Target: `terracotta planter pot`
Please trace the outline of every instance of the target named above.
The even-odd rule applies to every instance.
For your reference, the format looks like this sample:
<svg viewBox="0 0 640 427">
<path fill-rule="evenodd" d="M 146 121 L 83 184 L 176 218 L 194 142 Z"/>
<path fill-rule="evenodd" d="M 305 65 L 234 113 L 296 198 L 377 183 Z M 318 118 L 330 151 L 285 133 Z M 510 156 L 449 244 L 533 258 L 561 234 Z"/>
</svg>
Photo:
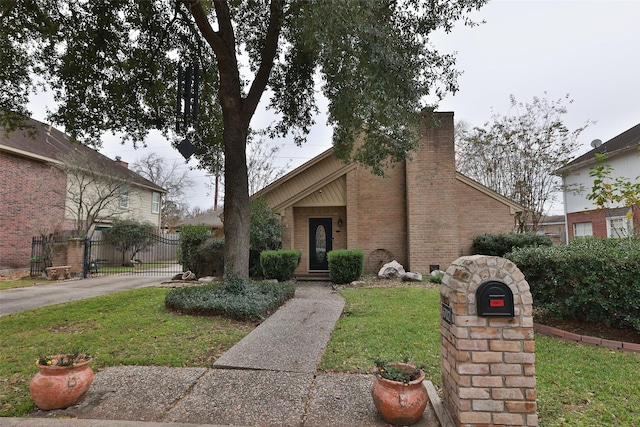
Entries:
<svg viewBox="0 0 640 427">
<path fill-rule="evenodd" d="M 72 366 L 54 366 L 38 365 L 39 371 L 34 377 L 30 384 L 30 389 L 31 395 L 36 405 L 43 410 L 61 409 L 66 408 L 78 402 L 80 399 L 89 388 L 93 380 L 94 374 L 89 365 L 91 359 Z"/>
<path fill-rule="evenodd" d="M 389 380 L 377 375 L 372 387 L 372 395 L 374 403 L 380 414 L 385 421 L 391 424 L 400 425 L 408 425 L 415 424 L 421 417 L 429 401 L 428 394 L 426 389 L 423 384 L 425 377 L 424 371 L 420 371 L 420 376 L 406 385 L 401 382 Z M 389 364 L 398 368 L 406 367 L 409 369 L 416 369 L 411 365 L 401 363 Z"/>
</svg>

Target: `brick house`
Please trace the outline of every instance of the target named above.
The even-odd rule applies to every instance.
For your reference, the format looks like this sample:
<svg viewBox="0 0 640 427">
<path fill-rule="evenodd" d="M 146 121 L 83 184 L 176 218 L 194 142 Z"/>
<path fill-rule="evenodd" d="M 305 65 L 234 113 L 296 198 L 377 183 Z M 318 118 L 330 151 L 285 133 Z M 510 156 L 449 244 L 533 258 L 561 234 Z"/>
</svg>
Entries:
<svg viewBox="0 0 640 427">
<path fill-rule="evenodd" d="M 596 158 L 596 153 L 604 154 L 606 158 L 605 163 L 612 167 L 611 179 L 622 177 L 636 183 L 640 181 L 640 123 L 581 156 L 556 171 L 556 175 L 562 176 L 563 186 L 564 205 L 567 227 L 567 238 L 569 242 L 575 237 L 593 236 L 598 237 L 623 237 L 631 235 L 640 229 L 640 206 L 636 205 L 630 207 L 616 206 L 610 206 L 606 209 L 598 209 L 587 197 L 594 183 L 594 177 L 589 176 L 590 168 L 599 164 Z"/>
<path fill-rule="evenodd" d="M 76 221 L 70 203 L 72 180 L 61 166 L 72 156 L 81 155 L 91 159 L 91 164 L 100 168 L 100 172 L 110 179 L 115 178 L 127 183 L 113 201 L 103 210 L 94 227 L 108 227 L 113 217 L 130 218 L 160 226 L 161 214 L 161 197 L 167 191 L 129 169 L 127 163 L 118 158 L 114 161 L 85 145 L 72 142 L 67 135 L 51 126 L 28 118 L 25 128 L 8 133 L 0 130 L 0 222 L 0 271 L 28 268 L 31 254 L 31 240 L 33 235 L 47 235 L 57 232 L 75 229 Z"/>
<path fill-rule="evenodd" d="M 299 276 L 327 272 L 326 252 L 339 248 L 362 249 L 365 255 L 365 273 L 376 272 L 383 262 L 395 259 L 409 271 L 427 273 L 435 269 L 444 269 L 460 256 L 470 254 L 472 240 L 477 234 L 510 232 L 514 229 L 516 214 L 522 211 L 522 207 L 456 171 L 455 167 L 453 113 L 436 113 L 440 124 L 437 128 L 422 127 L 422 147 L 408 160 L 398 163 L 386 172 L 386 178 L 375 176 L 369 170 L 355 164 L 345 164 L 334 158 L 330 149 L 282 177 L 252 196 L 256 198 L 263 197 L 280 216 L 283 226 L 282 247 L 302 250 L 302 261 L 295 274 Z"/>
</svg>

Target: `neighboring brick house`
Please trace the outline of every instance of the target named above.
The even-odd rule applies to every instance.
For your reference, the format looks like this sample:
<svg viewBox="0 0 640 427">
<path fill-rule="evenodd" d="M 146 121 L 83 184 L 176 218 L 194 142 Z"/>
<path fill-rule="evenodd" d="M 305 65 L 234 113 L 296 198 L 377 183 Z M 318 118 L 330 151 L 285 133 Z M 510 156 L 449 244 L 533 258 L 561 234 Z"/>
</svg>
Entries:
<svg viewBox="0 0 640 427">
<path fill-rule="evenodd" d="M 114 161 L 87 146 L 70 141 L 68 136 L 49 125 L 30 119 L 25 123 L 28 127 L 8 133 L 0 131 L 0 271 L 28 268 L 31 254 L 31 241 L 33 235 L 48 235 L 55 232 L 73 230 L 76 222 L 69 206 L 69 190 L 72 180 L 60 165 L 78 153 L 89 158 L 106 176 L 115 177 L 127 182 L 126 189 L 122 189 L 118 199 L 106 209 L 104 216 L 98 219 L 98 226 L 109 226 L 113 217 L 130 218 L 151 223 L 160 228 L 161 212 L 161 197 L 167 191 L 129 169 L 127 164 L 118 158 Z"/>
<path fill-rule="evenodd" d="M 282 248 L 294 248 L 302 250 L 302 261 L 295 274 L 299 276 L 327 272 L 326 252 L 339 248 L 362 249 L 365 255 L 365 273 L 376 272 L 382 262 L 393 259 L 401 263 L 407 271 L 427 273 L 435 269 L 444 269 L 460 256 L 470 254 L 472 240 L 477 234 L 511 232 L 514 228 L 516 214 L 522 211 L 522 207 L 455 171 L 453 113 L 436 113 L 441 125 L 436 128 L 422 127 L 422 148 L 412 155 L 412 159 L 397 163 L 387 171 L 387 177 L 374 176 L 369 170 L 355 164 L 346 164 L 334 158 L 331 148 L 279 179 L 251 197 L 264 199 L 280 215 L 283 226 Z"/>
<path fill-rule="evenodd" d="M 630 235 L 640 230 L 640 206 L 636 205 L 630 207 L 616 206 L 610 206 L 606 209 L 599 209 L 586 197 L 591 191 L 595 178 L 589 175 L 591 168 L 599 164 L 596 158 L 596 153 L 604 154 L 606 158 L 605 163 L 612 167 L 611 179 L 622 177 L 636 183 L 640 181 L 640 123 L 574 160 L 555 172 L 563 179 L 564 205 L 567 227 L 567 238 L 570 242 L 575 237 L 593 236 L 598 237 L 622 237 Z"/>
</svg>

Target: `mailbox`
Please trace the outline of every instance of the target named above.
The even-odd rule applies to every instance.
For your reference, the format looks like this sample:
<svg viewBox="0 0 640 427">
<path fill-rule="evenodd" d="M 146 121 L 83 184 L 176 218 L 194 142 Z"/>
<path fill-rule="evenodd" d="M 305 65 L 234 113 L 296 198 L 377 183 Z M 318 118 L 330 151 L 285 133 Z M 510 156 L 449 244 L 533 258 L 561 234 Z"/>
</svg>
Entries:
<svg viewBox="0 0 640 427">
<path fill-rule="evenodd" d="M 478 316 L 489 317 L 514 317 L 514 298 L 511 289 L 503 282 L 493 280 L 482 283 L 477 289 L 476 294 L 477 312 Z"/>
</svg>

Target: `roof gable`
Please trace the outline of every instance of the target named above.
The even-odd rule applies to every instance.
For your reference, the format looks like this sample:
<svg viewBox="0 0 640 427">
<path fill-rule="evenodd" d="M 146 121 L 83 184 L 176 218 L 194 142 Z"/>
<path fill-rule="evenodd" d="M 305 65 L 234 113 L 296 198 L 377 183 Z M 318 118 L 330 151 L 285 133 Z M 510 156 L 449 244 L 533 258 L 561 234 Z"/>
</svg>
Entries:
<svg viewBox="0 0 640 427">
<path fill-rule="evenodd" d="M 119 176 L 132 183 L 165 194 L 166 190 L 143 177 L 137 173 L 121 165 L 88 146 L 71 140 L 69 136 L 50 125 L 45 124 L 33 119 L 27 119 L 24 128 L 15 130 L 8 134 L 4 131 L 0 131 L 0 150 L 11 152 L 17 155 L 51 163 L 64 164 L 64 160 L 75 153 L 87 156 L 107 173 Z"/>
<path fill-rule="evenodd" d="M 334 182 L 334 181 L 357 167 L 357 164 L 346 164 L 337 159 L 333 155 L 333 147 L 324 152 L 285 175 L 264 188 L 253 195 L 252 199 L 265 197 L 273 209 L 278 212 L 301 201 L 320 189 Z"/>
<path fill-rule="evenodd" d="M 582 168 L 597 163 L 596 154 L 603 154 L 610 158 L 640 147 L 640 123 L 609 140 L 600 146 L 580 156 L 555 172 L 556 175 L 561 175 L 570 170 Z"/>
<path fill-rule="evenodd" d="M 341 187 L 345 187 L 345 183 L 337 180 L 356 168 L 357 164 L 344 164 L 333 156 L 333 147 L 324 152 L 280 178 L 253 195 L 252 198 L 266 198 L 273 209 L 277 212 L 304 200 L 303 205 L 314 205 L 313 199 L 321 198 L 316 193 L 327 186 L 331 188 L 336 187 L 335 191 L 339 192 Z M 510 208 L 511 214 L 524 211 L 524 207 L 488 188 L 476 181 L 456 171 L 456 179 L 461 182 L 504 204 Z M 339 198 L 339 194 L 334 199 Z"/>
</svg>

